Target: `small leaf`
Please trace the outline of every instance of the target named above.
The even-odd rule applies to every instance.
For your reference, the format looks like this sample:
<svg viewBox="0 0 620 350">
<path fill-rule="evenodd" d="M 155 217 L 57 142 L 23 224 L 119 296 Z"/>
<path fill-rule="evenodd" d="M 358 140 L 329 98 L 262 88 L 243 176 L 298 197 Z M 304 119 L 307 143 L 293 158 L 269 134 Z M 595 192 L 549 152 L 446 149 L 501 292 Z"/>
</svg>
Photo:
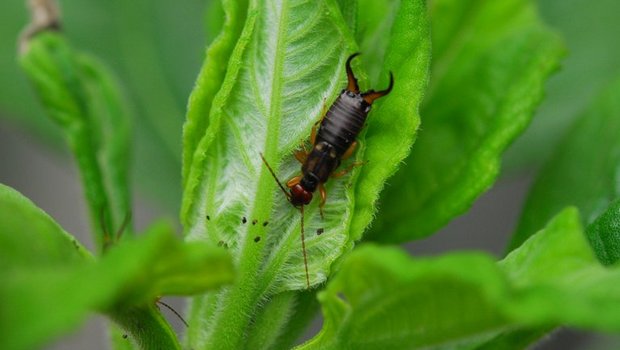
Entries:
<svg viewBox="0 0 620 350">
<path fill-rule="evenodd" d="M 586 232 L 591 244 L 599 259 L 604 265 L 611 265 L 616 263 L 620 258 L 620 200 L 616 200 L 595 220 L 588 226 Z"/>
<path fill-rule="evenodd" d="M 9 271 L 13 268 L 32 268 L 51 266 L 70 266 L 83 263 L 92 259 L 91 255 L 76 239 L 66 232 L 50 217 L 44 211 L 37 207 L 28 199 L 15 190 L 0 183 L 0 271 Z"/>
<path fill-rule="evenodd" d="M 475 348 L 509 335 L 520 328 L 531 342 L 541 331 L 533 335 L 529 330 L 564 325 L 602 330 L 620 330 L 620 314 L 617 309 L 620 298 L 620 268 L 606 269 L 598 264 L 583 235 L 576 209 L 568 209 L 558 215 L 542 230 L 498 264 L 485 254 L 459 253 L 436 258 L 411 258 L 398 249 L 368 245 L 358 248 L 343 262 L 341 270 L 319 295 L 325 319 L 323 328 L 319 334 L 298 349 L 390 349 L 413 348 L 438 349 L 453 348 Z"/>
<path fill-rule="evenodd" d="M 469 208 L 475 199 L 492 185 L 499 171 L 501 154 L 514 138 L 524 130 L 542 96 L 543 86 L 549 74 L 555 70 L 564 51 L 559 39 L 539 21 L 534 2 L 523 0 L 496 1 L 462 0 L 442 0 L 430 2 L 430 9 L 433 38 L 433 63 L 430 86 L 422 113 L 422 132 L 405 164 L 386 188 L 381 199 L 381 210 L 370 234 L 371 239 L 386 242 L 401 242 L 429 235 Z"/>
<path fill-rule="evenodd" d="M 103 67 L 92 59 L 74 52 L 67 42 L 57 33 L 43 32 L 29 39 L 27 43 L 28 48 L 20 58 L 20 63 L 37 91 L 50 117 L 62 127 L 68 144 L 75 156 L 82 179 L 85 194 L 89 205 L 92 227 L 98 234 L 96 238 L 100 247 L 104 245 L 105 234 L 111 234 L 120 227 L 124 217 L 129 213 L 129 193 L 127 176 L 129 139 L 129 123 L 128 114 L 117 91 L 117 87 Z"/>
<path fill-rule="evenodd" d="M 0 281 L 0 299 L 2 303 L 0 314 L 0 349 L 30 349 L 54 335 L 67 330 L 76 325 L 79 320 L 73 312 L 73 306 L 81 303 L 82 298 L 71 300 L 55 294 L 64 292 L 65 284 L 71 273 L 93 261 L 89 252 L 42 210 L 35 206 L 32 202 L 10 187 L 0 185 Z M 70 300 L 72 304 L 65 304 Z"/>
<path fill-rule="evenodd" d="M 123 295 L 117 298 L 117 303 L 133 305 L 165 295 L 191 295 L 232 282 L 233 274 L 233 267 L 228 253 L 224 249 L 210 246 L 202 242 L 183 243 L 176 238 L 169 223 L 161 223 L 151 227 L 140 239 L 129 240 L 113 248 L 103 258 L 100 276 L 101 280 L 108 278 L 115 280 L 124 279 Z"/>
<path fill-rule="evenodd" d="M 176 337 L 171 340 L 170 334 L 175 335 L 153 310 L 153 302 L 159 296 L 169 294 L 194 294 L 232 281 L 232 264 L 228 255 L 223 249 L 209 248 L 202 243 L 184 244 L 174 237 L 169 225 L 157 225 L 144 237 L 138 240 L 128 239 L 118 246 L 112 247 L 100 261 L 95 261 L 79 243 L 65 232 L 48 216 L 27 199 L 8 187 L 0 185 L 0 298 L 3 302 L 0 312 L 0 333 L 8 336 L 0 337 L 0 349 L 30 349 L 41 345 L 46 341 L 75 327 L 92 312 L 104 312 L 128 327 L 135 338 L 148 337 L 142 342 L 176 343 Z M 138 319 L 130 315 L 142 315 Z M 148 330 L 148 325 L 153 325 L 153 329 Z"/>
<path fill-rule="evenodd" d="M 567 205 L 577 206 L 583 214 L 586 224 L 592 223 L 608 206 L 612 201 L 620 197 L 620 186 L 618 182 L 620 174 L 620 80 L 616 80 L 581 117 L 562 141 L 552 158 L 541 171 L 531 189 L 518 225 L 509 246 L 509 250 L 516 248 L 538 227 L 552 216 L 554 212 Z M 597 250 L 598 256 L 605 256 L 606 252 Z"/>
</svg>

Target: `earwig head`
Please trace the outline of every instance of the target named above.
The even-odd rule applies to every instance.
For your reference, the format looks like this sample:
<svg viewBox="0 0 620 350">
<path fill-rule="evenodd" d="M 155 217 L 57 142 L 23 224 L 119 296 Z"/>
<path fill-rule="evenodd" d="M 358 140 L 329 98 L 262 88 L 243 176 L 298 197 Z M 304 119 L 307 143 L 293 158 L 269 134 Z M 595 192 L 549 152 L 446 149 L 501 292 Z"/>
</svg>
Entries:
<svg viewBox="0 0 620 350">
<path fill-rule="evenodd" d="M 368 105 L 372 105 L 373 102 L 377 99 L 386 95 L 390 93 L 393 87 L 393 85 L 394 81 L 392 72 L 390 72 L 390 82 L 388 88 L 384 90 L 380 91 L 378 91 L 370 90 L 366 92 L 361 94 L 362 97 Z"/>
<path fill-rule="evenodd" d="M 311 201 L 313 197 L 312 192 L 305 190 L 300 184 L 296 184 L 290 188 L 290 197 L 289 197 L 291 204 L 297 207 L 304 205 L 308 205 Z"/>
</svg>

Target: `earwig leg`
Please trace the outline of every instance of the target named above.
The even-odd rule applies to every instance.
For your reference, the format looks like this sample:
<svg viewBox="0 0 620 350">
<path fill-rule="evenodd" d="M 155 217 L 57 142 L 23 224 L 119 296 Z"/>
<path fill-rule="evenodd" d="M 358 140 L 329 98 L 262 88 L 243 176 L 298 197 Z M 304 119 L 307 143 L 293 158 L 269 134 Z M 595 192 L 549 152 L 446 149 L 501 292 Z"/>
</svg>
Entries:
<svg viewBox="0 0 620 350">
<path fill-rule="evenodd" d="M 286 183 L 286 184 L 288 188 L 291 188 L 300 183 L 302 176 L 296 176 L 292 178 Z"/>
<path fill-rule="evenodd" d="M 354 162 L 352 163 L 344 169 L 334 173 L 330 176 L 333 178 L 336 178 L 341 177 L 345 175 L 351 171 L 354 167 L 359 166 L 360 166 L 366 163 L 367 162 Z"/>
<path fill-rule="evenodd" d="M 324 217 L 323 208 L 326 202 L 327 197 L 327 193 L 323 184 L 321 182 L 318 187 L 321 199 L 319 205 L 319 209 L 321 218 L 324 219 Z"/>
<path fill-rule="evenodd" d="M 357 146 L 357 141 L 354 141 L 345 152 L 342 156 L 341 159 L 344 160 L 348 159 L 354 152 Z"/>
<path fill-rule="evenodd" d="M 303 164 L 306 161 L 308 153 L 305 149 L 305 146 L 302 142 L 302 149 L 300 150 L 296 150 L 294 153 L 295 158 L 301 163 Z"/>
</svg>

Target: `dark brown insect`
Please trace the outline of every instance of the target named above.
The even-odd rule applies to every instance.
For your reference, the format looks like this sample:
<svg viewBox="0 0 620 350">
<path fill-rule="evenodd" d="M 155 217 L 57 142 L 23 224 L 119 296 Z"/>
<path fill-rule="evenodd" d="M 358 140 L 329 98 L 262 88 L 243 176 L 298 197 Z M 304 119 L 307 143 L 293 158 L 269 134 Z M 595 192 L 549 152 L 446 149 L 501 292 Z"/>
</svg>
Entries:
<svg viewBox="0 0 620 350">
<path fill-rule="evenodd" d="M 299 208 L 301 212 L 301 237 L 307 286 L 310 287 L 305 246 L 304 228 L 303 224 L 304 206 L 309 204 L 313 198 L 313 194 L 318 188 L 321 198 L 319 207 L 322 218 L 327 195 L 324 185 L 330 177 L 336 178 L 345 175 L 355 166 L 361 164 L 354 162 L 344 169 L 336 172 L 341 163 L 352 155 L 357 145 L 356 138 L 363 127 L 373 102 L 377 99 L 388 94 L 393 89 L 393 76 L 390 71 L 390 82 L 387 89 L 380 91 L 371 90 L 361 93 L 356 79 L 350 66 L 351 60 L 360 53 L 355 53 L 346 60 L 346 70 L 348 81 L 347 88 L 343 90 L 329 109 L 313 127 L 310 139 L 313 146 L 311 150 L 307 151 L 303 148 L 295 152 L 295 158 L 302 164 L 301 175 L 295 176 L 286 183 L 289 191 L 285 189 L 264 157 L 261 152 L 261 158 L 292 205 Z"/>
</svg>

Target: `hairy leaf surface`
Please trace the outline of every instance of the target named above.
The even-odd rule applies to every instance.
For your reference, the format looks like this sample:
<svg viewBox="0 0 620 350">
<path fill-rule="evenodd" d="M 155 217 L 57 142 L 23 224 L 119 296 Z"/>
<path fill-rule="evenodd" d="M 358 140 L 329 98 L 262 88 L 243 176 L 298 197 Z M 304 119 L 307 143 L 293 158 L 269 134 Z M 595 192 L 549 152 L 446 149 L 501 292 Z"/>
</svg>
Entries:
<svg viewBox="0 0 620 350">
<path fill-rule="evenodd" d="M 233 0 L 221 5 L 225 13 L 226 21 L 217 37 L 207 50 L 203 65 L 189 99 L 186 120 L 183 130 L 183 183 L 186 181 L 195 151 L 208 126 L 209 114 L 214 97 L 222 84 L 233 48 L 241 33 L 246 15 L 247 1 L 239 1 Z M 219 0 L 212 3 L 220 3 Z M 211 8 L 215 12 L 216 8 Z"/>
<path fill-rule="evenodd" d="M 299 349 L 390 349 L 413 348 L 435 349 L 458 348 L 475 348 L 504 333 L 520 327 L 533 328 L 565 324 L 570 326 L 614 330 L 620 330 L 620 316 L 618 312 L 620 268 L 607 269 L 598 264 L 583 234 L 576 209 L 567 209 L 553 219 L 546 228 L 538 233 L 498 264 L 490 257 L 482 253 L 454 254 L 436 258 L 411 258 L 398 249 L 368 245 L 355 250 L 344 262 L 338 274 L 319 295 L 325 319 L 322 332 Z"/>
<path fill-rule="evenodd" d="M 286 199 L 260 158 L 262 152 L 282 182 L 299 173 L 300 166 L 291 154 L 309 135 L 313 124 L 320 119 L 324 104 L 329 105 L 345 85 L 344 62 L 356 49 L 354 38 L 335 0 L 314 1 L 297 0 L 279 2 L 251 1 L 244 28 L 230 57 L 223 85 L 213 99 L 207 128 L 194 154 L 185 187 L 182 217 L 189 240 L 203 240 L 228 247 L 234 256 L 241 277 L 237 285 L 217 295 L 209 295 L 193 302 L 192 317 L 196 322 L 215 325 L 201 334 L 190 332 L 189 343 L 195 347 L 235 347 L 260 299 L 279 293 L 307 288 L 300 238 L 300 214 Z M 426 80 L 429 47 L 423 7 L 421 1 L 404 1 L 399 19 L 393 26 L 393 46 L 387 48 L 382 83 L 372 87 L 378 89 L 387 85 L 388 70 L 393 70 L 397 82 L 392 93 L 374 106 L 369 118 L 369 138 L 356 153 L 357 160 L 371 158 L 362 170 L 357 185 L 353 182 L 358 172 L 327 182 L 328 197 L 323 221 L 318 214 L 318 199 L 305 208 L 306 247 L 311 285 L 325 281 L 330 272 L 332 263 L 352 246 L 370 220 L 374 209 L 373 203 L 385 177 L 389 175 L 408 150 L 418 123 L 416 105 Z M 353 62 L 353 69 L 360 78 L 366 77 L 362 68 L 364 54 Z M 222 330 L 234 334 L 227 339 L 218 336 Z M 362 91 L 371 88 L 361 78 Z M 203 92 L 196 89 L 195 95 L 198 99 Z M 399 126 L 391 123 L 398 118 Z"/>
<path fill-rule="evenodd" d="M 430 86 L 422 113 L 422 131 L 405 164 L 386 188 L 381 201 L 381 211 L 371 233 L 371 238 L 378 241 L 400 242 L 429 235 L 445 224 L 455 216 L 464 212 L 480 194 L 489 188 L 498 174 L 501 154 L 507 146 L 527 125 L 541 97 L 544 83 L 550 73 L 556 68 L 564 50 L 558 38 L 540 23 L 533 2 L 524 0 L 494 2 L 473 0 L 467 1 L 441 0 L 431 2 L 430 10 L 433 38 L 433 63 Z"/>
</svg>

